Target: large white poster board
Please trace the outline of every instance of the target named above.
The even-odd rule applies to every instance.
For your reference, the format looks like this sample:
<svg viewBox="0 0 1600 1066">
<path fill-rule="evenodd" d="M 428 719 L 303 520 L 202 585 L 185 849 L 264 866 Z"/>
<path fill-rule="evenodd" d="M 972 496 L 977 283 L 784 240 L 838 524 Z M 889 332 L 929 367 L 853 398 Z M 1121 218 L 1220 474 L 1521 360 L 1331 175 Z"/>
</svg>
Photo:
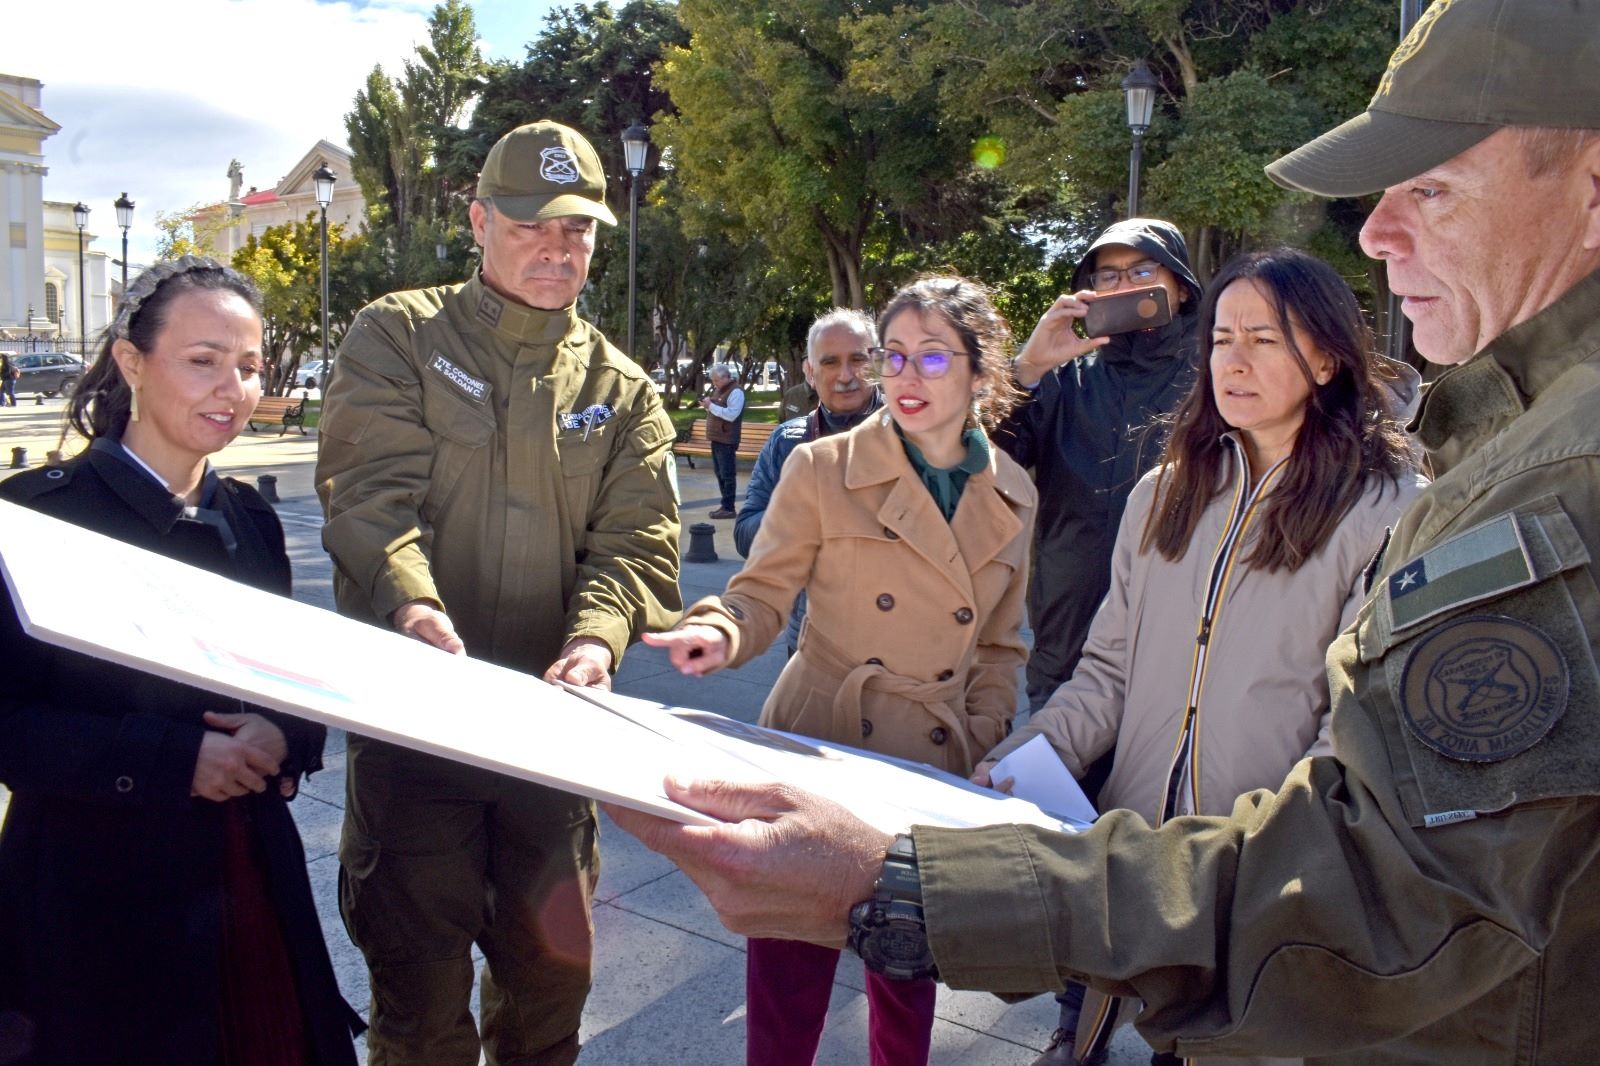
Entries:
<svg viewBox="0 0 1600 1066">
<path fill-rule="evenodd" d="M 662 792 L 663 777 L 784 780 L 837 800 L 886 833 L 923 823 L 953 827 L 1014 823 L 1071 828 L 1032 804 L 974 787 L 951 775 L 755 727 L 706 712 L 665 707 L 608 693 L 562 689 L 540 679 L 468 657 L 446 655 L 415 640 L 246 586 L 0 500 L 0 568 L 26 632 L 38 639 L 204 689 L 485 768 L 691 823 L 705 824 L 708 818 L 672 802 Z M 94 560 L 83 567 L 60 566 L 60 559 Z"/>
</svg>

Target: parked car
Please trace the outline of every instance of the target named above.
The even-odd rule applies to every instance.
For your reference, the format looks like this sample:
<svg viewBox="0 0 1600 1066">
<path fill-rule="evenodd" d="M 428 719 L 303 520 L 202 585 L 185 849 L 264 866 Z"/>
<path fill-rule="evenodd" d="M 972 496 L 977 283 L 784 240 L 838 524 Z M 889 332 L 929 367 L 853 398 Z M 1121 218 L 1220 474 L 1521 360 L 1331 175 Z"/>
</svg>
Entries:
<svg viewBox="0 0 1600 1066">
<path fill-rule="evenodd" d="M 295 387 L 317 389 L 321 383 L 325 383 L 326 377 L 324 370 L 324 361 L 319 359 L 304 363 L 296 370 L 294 381 Z"/>
<path fill-rule="evenodd" d="M 12 353 L 10 357 L 13 367 L 21 371 L 15 390 L 18 394 L 26 392 L 39 393 L 49 397 L 59 394 L 65 397 L 71 396 L 83 374 L 84 366 L 77 357 L 65 352 Z"/>
</svg>

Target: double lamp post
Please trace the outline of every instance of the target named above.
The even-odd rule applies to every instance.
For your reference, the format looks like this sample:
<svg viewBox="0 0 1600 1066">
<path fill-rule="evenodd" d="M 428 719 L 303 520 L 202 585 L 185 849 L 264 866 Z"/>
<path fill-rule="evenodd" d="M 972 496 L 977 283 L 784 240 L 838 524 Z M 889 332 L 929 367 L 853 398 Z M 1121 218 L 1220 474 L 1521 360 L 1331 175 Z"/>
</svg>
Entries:
<svg viewBox="0 0 1600 1066">
<path fill-rule="evenodd" d="M 74 222 L 78 232 L 78 302 L 79 306 L 78 337 L 79 355 L 86 354 L 89 328 L 87 320 L 87 293 L 85 259 L 86 230 L 91 208 L 79 201 L 73 208 Z M 128 234 L 131 227 L 135 204 L 124 191 L 113 204 L 122 236 L 121 279 L 121 292 L 126 293 L 128 282 Z"/>
</svg>

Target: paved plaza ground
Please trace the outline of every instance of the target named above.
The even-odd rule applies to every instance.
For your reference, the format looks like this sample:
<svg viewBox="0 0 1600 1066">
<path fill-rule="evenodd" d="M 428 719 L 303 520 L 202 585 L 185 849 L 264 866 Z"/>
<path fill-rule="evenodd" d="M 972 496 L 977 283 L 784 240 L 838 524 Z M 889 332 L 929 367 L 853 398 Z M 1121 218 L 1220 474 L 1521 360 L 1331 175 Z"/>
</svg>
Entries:
<svg viewBox="0 0 1600 1066">
<path fill-rule="evenodd" d="M 602 827 L 602 874 L 595 907 L 596 951 L 594 986 L 584 1014 L 581 1063 L 610 1066 L 740 1063 L 744 1057 L 744 940 L 723 928 L 698 891 L 676 868 L 606 822 Z M 286 529 L 298 600 L 332 609 L 331 566 L 319 543 L 320 515 L 312 485 L 316 435 L 245 432 L 217 458 L 218 469 L 246 481 L 268 474 L 277 477 L 278 512 Z M 932 1062 L 981 1066 L 1027 1066 L 1043 1046 L 1055 1021 L 1055 1003 L 1045 996 L 1012 1007 L 987 994 L 939 988 Z M 310 779 L 293 806 L 305 843 L 309 872 L 341 987 L 350 1003 L 365 1015 L 370 1001 L 363 961 L 346 937 L 336 904 L 337 845 L 344 804 L 344 737 L 337 732 L 329 738 L 325 770 Z M 618 692 L 675 705 L 704 708 L 752 722 L 784 662 L 781 647 L 740 668 L 705 679 L 687 679 L 672 669 L 660 651 L 638 645 L 629 652 L 616 679 Z M 847 952 L 840 965 L 818 1063 L 839 1066 L 867 1062 L 867 1017 L 862 966 Z M 14 448 L 26 449 L 28 466 L 37 467 L 57 444 L 64 401 L 25 396 L 17 408 L 0 408 L 0 477 L 8 476 Z M 740 563 L 732 542 L 732 522 L 716 522 L 716 563 L 683 563 L 681 578 L 685 601 L 721 591 Z M 678 461 L 685 529 L 719 504 L 708 462 L 693 469 Z M 1126 1028 L 1113 1046 L 1112 1066 L 1148 1063 L 1149 1048 Z M 749 466 L 740 464 L 741 489 Z"/>
</svg>

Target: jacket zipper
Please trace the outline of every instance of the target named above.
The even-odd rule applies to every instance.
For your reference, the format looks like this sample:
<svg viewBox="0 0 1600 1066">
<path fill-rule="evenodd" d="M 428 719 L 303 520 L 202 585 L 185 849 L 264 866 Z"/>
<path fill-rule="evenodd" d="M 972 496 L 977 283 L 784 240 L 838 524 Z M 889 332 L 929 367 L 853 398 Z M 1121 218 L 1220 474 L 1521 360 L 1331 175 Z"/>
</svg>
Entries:
<svg viewBox="0 0 1600 1066">
<path fill-rule="evenodd" d="M 1213 555 L 1204 603 L 1196 635 L 1185 711 L 1175 745 L 1156 822 L 1158 826 L 1177 812 L 1186 777 L 1190 811 L 1200 811 L 1199 777 L 1198 721 L 1211 640 L 1219 610 L 1246 542 L 1246 535 L 1260 504 L 1288 461 L 1286 457 L 1268 470 L 1254 487 L 1250 486 L 1248 464 L 1241 444 L 1233 441 L 1236 486 L 1230 519 Z"/>
</svg>

